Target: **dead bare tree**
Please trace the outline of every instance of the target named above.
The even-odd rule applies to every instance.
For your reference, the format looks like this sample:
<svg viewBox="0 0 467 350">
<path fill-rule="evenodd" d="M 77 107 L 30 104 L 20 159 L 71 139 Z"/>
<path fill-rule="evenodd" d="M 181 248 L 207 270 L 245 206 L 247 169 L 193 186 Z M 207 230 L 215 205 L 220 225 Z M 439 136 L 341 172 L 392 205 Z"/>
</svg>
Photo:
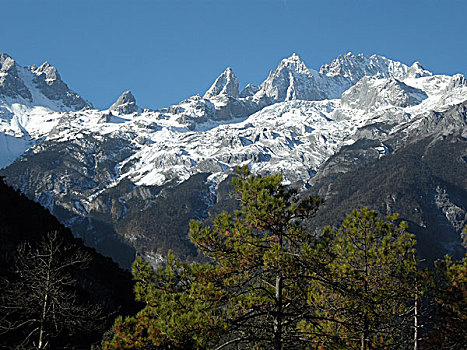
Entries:
<svg viewBox="0 0 467 350">
<path fill-rule="evenodd" d="M 27 348 L 42 349 L 54 347 L 50 342 L 66 333 L 71 334 L 99 326 L 99 320 L 103 317 L 100 307 L 83 304 L 76 292 L 77 281 L 72 272 L 86 267 L 90 260 L 89 254 L 63 242 L 58 231 L 54 231 L 44 237 L 37 248 L 32 248 L 29 243 L 23 243 L 18 247 L 15 262 L 15 276 L 9 281 L 4 279 L 0 299 L 0 334 L 10 338 L 17 339 L 15 346 L 19 349 Z"/>
</svg>

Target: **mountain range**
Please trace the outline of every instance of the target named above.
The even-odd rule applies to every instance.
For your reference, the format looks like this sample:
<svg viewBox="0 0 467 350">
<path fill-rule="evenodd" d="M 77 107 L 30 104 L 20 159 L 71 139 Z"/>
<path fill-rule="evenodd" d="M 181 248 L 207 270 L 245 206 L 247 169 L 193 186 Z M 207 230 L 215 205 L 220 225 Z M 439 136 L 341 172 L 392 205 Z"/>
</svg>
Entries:
<svg viewBox="0 0 467 350">
<path fill-rule="evenodd" d="M 260 85 L 249 84 L 240 92 L 238 79 L 231 68 L 226 68 L 203 95 L 197 95 L 163 109 L 153 110 L 141 108 L 130 91 L 126 91 L 107 110 L 98 110 L 67 86 L 55 68 L 46 62 L 40 66 L 22 67 L 6 54 L 0 54 L 0 168 L 6 182 L 47 208 L 87 244 L 127 267 L 137 254 L 157 265 L 170 248 L 185 259 L 195 259 L 197 253 L 187 238 L 188 224 L 190 219 L 208 220 L 220 210 L 236 207 L 229 194 L 229 181 L 237 166 L 247 164 L 255 174 L 282 173 L 285 182 L 307 193 L 319 194 L 326 203 L 310 225 L 337 224 L 349 210 L 366 204 L 386 214 L 398 211 L 416 234 L 422 254 L 428 258 L 438 257 L 445 253 L 462 254 L 466 245 L 461 236 L 462 227 L 467 223 L 467 81 L 463 75 L 436 75 L 423 68 L 419 61 L 409 65 L 380 56 L 347 53 L 316 70 L 311 69 L 295 54 L 282 60 Z"/>
</svg>

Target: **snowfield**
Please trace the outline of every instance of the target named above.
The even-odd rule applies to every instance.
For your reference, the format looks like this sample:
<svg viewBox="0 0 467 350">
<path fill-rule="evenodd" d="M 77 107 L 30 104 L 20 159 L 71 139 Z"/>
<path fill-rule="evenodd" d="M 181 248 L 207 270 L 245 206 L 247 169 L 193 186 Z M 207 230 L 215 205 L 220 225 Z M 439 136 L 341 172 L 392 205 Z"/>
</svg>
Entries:
<svg viewBox="0 0 467 350">
<path fill-rule="evenodd" d="M 71 142 L 92 136 L 98 139 L 113 137 L 126 140 L 132 144 L 131 155 L 119 163 L 111 187 L 123 179 L 129 179 L 137 185 L 162 185 L 173 180 L 180 182 L 197 173 L 204 172 L 213 173 L 212 179 L 221 179 L 225 171 L 239 165 L 249 164 L 255 173 L 281 172 L 288 182 L 298 183 L 306 187 L 321 165 L 344 145 L 350 145 L 358 139 L 358 130 L 379 122 L 388 125 L 386 134 L 401 132 L 409 133 L 428 112 L 446 109 L 467 99 L 467 80 L 460 74 L 454 76 L 434 75 L 425 69 L 417 62 L 410 66 L 375 55 L 368 57 L 349 53 L 316 70 L 308 69 L 296 54 L 281 61 L 277 69 L 259 86 L 250 85 L 240 93 L 238 89 L 238 81 L 230 67 L 222 73 L 203 97 L 195 96 L 168 108 L 154 111 L 141 109 L 128 91 L 108 110 L 94 110 L 89 103 L 80 110 L 59 100 L 48 99 L 35 81 L 37 70 L 16 65 L 18 75 L 31 93 L 31 98 L 0 96 L 0 167 L 6 167 L 28 150 L 34 152 L 34 145 L 48 141 Z M 377 149 L 383 156 L 386 151 L 383 136 Z M 45 80 L 48 85 L 61 78 L 55 76 Z M 100 186 L 95 193 L 104 190 Z"/>
</svg>

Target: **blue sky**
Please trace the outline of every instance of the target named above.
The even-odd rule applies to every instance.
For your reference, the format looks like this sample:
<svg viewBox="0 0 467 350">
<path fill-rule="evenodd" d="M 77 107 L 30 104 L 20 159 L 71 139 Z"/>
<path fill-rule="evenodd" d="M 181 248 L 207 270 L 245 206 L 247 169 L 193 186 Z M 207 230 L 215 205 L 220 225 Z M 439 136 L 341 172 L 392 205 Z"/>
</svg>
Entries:
<svg viewBox="0 0 467 350">
<path fill-rule="evenodd" d="M 239 79 L 241 88 L 248 83 L 260 84 L 282 59 L 296 52 L 310 68 L 318 69 L 322 64 L 331 62 L 337 55 L 350 51 L 370 55 L 375 53 L 410 64 L 418 59 L 425 68 L 437 73 L 450 74 L 458 73 L 467 74 L 467 1 L 441 0 L 391 0 L 339 0 L 314 1 L 286 0 L 189 0 L 185 1 L 169 0 L 57 0 L 1 1 L 2 19 L 0 23 L 0 52 L 7 52 L 21 65 L 40 64 L 46 60 L 55 65 L 68 85 L 99 108 L 107 108 L 124 90 L 133 91 L 139 105 L 146 108 L 162 108 L 198 93 L 203 94 L 222 71 L 230 65 Z"/>
</svg>

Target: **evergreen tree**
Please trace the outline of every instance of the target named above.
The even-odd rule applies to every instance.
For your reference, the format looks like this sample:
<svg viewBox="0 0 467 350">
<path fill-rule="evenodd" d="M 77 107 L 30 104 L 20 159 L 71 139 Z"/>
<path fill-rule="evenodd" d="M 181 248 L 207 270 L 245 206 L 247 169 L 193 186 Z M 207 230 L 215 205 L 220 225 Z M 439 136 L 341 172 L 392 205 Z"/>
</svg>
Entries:
<svg viewBox="0 0 467 350">
<path fill-rule="evenodd" d="M 117 319 L 112 333 L 104 343 L 105 349 L 273 349 L 277 350 L 314 348 L 331 349 L 369 349 L 398 347 L 412 341 L 398 337 L 413 325 L 416 264 L 413 235 L 405 233 L 405 223 L 396 224 L 397 216 L 390 216 L 383 220 L 372 210 L 354 211 L 337 232 L 327 227 L 321 235 L 315 235 L 307 229 L 307 222 L 317 210 L 321 202 L 317 197 L 301 198 L 295 190 L 283 185 L 281 175 L 252 176 L 247 167 L 243 167 L 232 183 L 242 208 L 233 215 L 224 212 L 216 217 L 211 228 L 195 221 L 190 224 L 190 238 L 204 256 L 209 258 L 209 264 L 196 264 L 179 263 L 171 253 L 164 266 L 154 273 L 148 264 L 139 259 L 134 263 L 133 272 L 136 282 L 136 297 L 146 305 L 137 316 Z"/>
<path fill-rule="evenodd" d="M 385 221 L 374 212 L 364 208 L 360 211 L 354 210 L 344 222 L 342 227 L 336 231 L 326 228 L 327 233 L 335 237 L 329 253 L 331 257 L 328 262 L 326 274 L 321 278 L 311 279 L 308 300 L 309 305 L 324 319 L 316 323 L 302 322 L 301 327 L 309 336 L 314 348 L 331 349 L 387 349 L 407 346 L 409 340 L 400 338 L 406 332 L 413 320 L 413 302 L 417 264 L 415 257 L 414 236 L 405 232 L 406 223 L 396 224 L 397 216 L 388 216 Z"/>
<path fill-rule="evenodd" d="M 447 256 L 442 260 L 440 260 L 435 263 L 434 277 L 430 295 L 431 294 L 435 301 L 434 316 L 434 329 L 426 343 L 430 348 L 437 349 L 467 349 L 467 256 L 458 261 L 452 261 L 451 256 Z"/>
<path fill-rule="evenodd" d="M 136 316 L 123 318 L 118 316 L 111 333 L 103 343 L 105 349 L 204 349 L 215 342 L 223 331 L 225 327 L 223 316 L 226 310 L 219 307 L 219 302 L 223 297 L 223 291 L 212 284 L 211 280 L 215 280 L 216 268 L 211 265 L 192 264 L 182 263 L 176 260 L 172 252 L 169 252 L 165 265 L 158 268 L 156 273 L 148 263 L 138 257 L 133 266 L 133 275 L 136 282 L 135 288 L 136 300 L 144 303 L 144 307 Z"/>
<path fill-rule="evenodd" d="M 301 255 L 317 256 L 311 253 L 316 248 L 319 241 L 305 227 L 305 221 L 314 214 L 321 201 L 317 198 L 300 198 L 295 190 L 281 184 L 281 175 L 252 176 L 246 166 L 239 170 L 239 177 L 232 181 L 242 208 L 233 216 L 224 212 L 216 217 L 212 227 L 203 227 L 200 222 L 192 222 L 190 226 L 190 237 L 199 250 L 211 260 L 209 264 L 180 264 L 170 255 L 165 265 L 154 276 L 149 265 L 139 260 L 135 263 L 133 271 L 137 283 L 136 292 L 137 299 L 145 302 L 145 308 L 133 318 L 117 319 L 111 339 L 105 341 L 105 348 L 160 349 L 184 348 L 201 349 L 205 348 L 220 349 L 233 346 L 237 348 L 294 349 L 306 347 L 307 342 L 297 328 L 298 321 L 308 316 L 309 310 L 306 306 L 306 277 L 314 266 L 310 264 L 310 258 L 305 265 Z"/>
<path fill-rule="evenodd" d="M 239 176 L 232 181 L 242 208 L 233 216 L 224 212 L 216 218 L 212 227 L 202 227 L 201 222 L 191 222 L 190 237 L 201 252 L 210 258 L 218 270 L 217 281 L 225 294 L 222 303 L 227 310 L 226 320 L 229 341 L 251 347 L 274 349 L 299 348 L 305 346 L 302 335 L 297 328 L 297 322 L 305 317 L 312 317 L 306 305 L 306 279 L 317 266 L 309 260 L 305 265 L 303 255 L 317 256 L 309 252 L 316 250 L 318 240 L 305 226 L 306 220 L 313 216 L 321 202 L 317 197 L 299 198 L 297 191 L 281 184 L 283 178 L 279 175 L 252 176 L 247 167 L 239 168 Z"/>
</svg>

